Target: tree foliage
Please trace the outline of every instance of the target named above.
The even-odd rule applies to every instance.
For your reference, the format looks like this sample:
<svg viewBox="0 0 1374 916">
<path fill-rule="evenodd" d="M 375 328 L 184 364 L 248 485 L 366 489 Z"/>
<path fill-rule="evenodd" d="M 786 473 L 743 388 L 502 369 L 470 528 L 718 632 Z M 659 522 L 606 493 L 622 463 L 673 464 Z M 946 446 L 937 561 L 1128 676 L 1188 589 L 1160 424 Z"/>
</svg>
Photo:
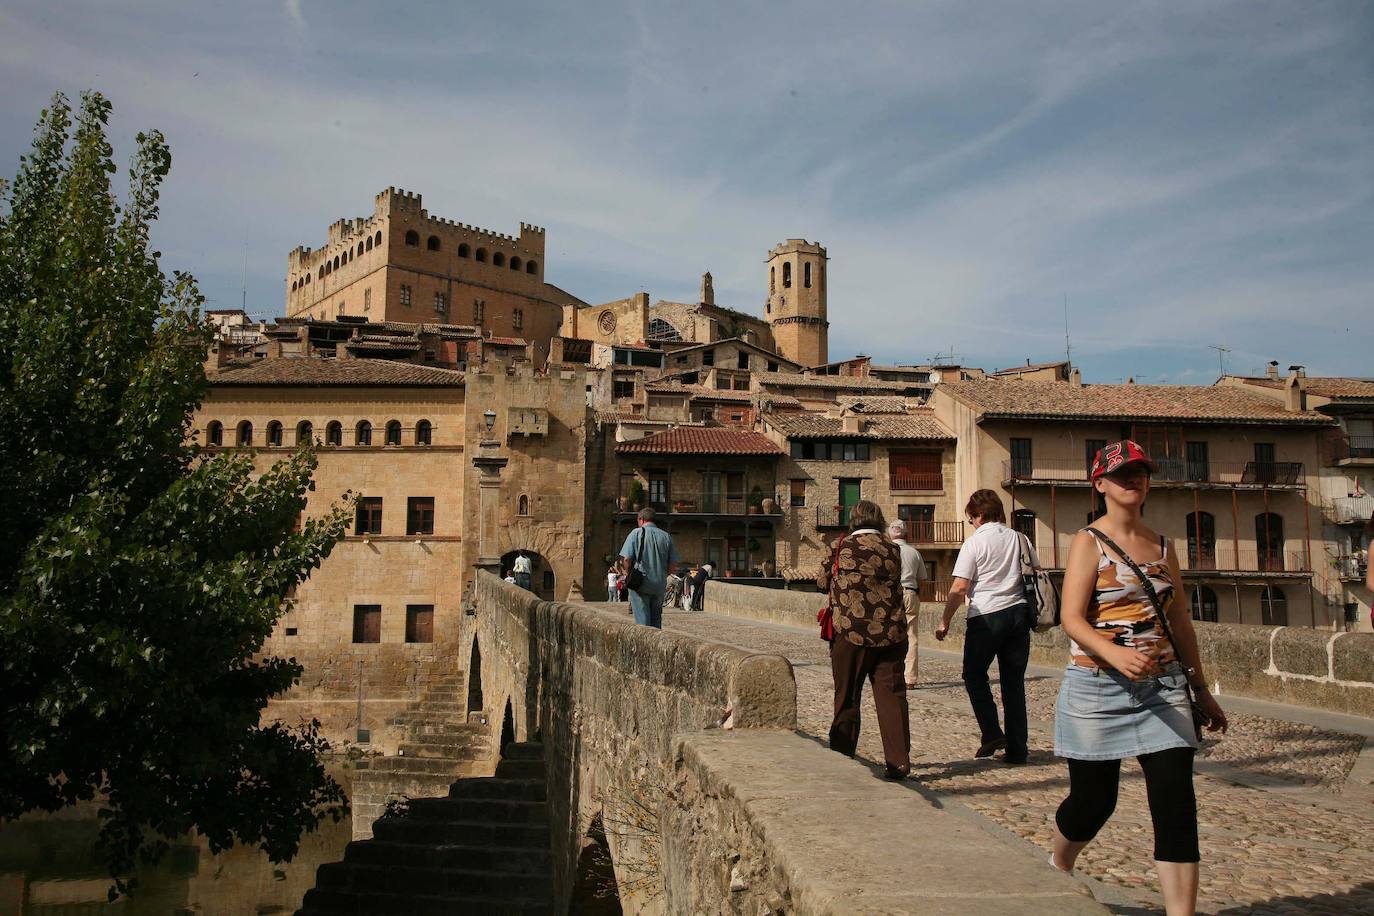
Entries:
<svg viewBox="0 0 1374 916">
<path fill-rule="evenodd" d="M 139 134 L 124 206 L 111 194 L 112 150 L 105 133 L 111 105 L 89 92 L 76 113 L 60 93 L 39 119 L 32 148 L 11 186 L 0 188 L 7 207 L 0 214 L 0 650 L 0 819 L 101 798 L 101 853 L 116 876 L 194 827 L 216 851 L 237 843 L 257 845 L 277 862 L 295 855 L 302 833 L 347 812 L 346 798 L 319 761 L 327 745 L 313 724 L 296 729 L 258 722 L 269 698 L 288 690 L 302 672 L 294 660 L 257 656 L 280 614 L 288 591 L 321 563 L 344 532 L 344 508 L 295 528 L 312 485 L 315 457 L 303 449 L 258 476 L 248 456 L 212 456 L 201 452 L 190 437 L 191 417 L 205 391 L 203 360 L 211 336 L 193 278 L 162 273 L 148 239 L 171 154 L 160 133 Z"/>
</svg>

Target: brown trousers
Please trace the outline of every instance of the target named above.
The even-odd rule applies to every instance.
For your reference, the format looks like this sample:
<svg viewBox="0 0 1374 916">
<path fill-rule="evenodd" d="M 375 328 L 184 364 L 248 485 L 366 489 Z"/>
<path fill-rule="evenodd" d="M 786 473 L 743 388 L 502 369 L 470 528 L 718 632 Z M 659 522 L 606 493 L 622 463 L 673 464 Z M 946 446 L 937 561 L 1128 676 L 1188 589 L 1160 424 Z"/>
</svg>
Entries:
<svg viewBox="0 0 1374 916">
<path fill-rule="evenodd" d="M 864 679 L 870 680 L 886 764 L 890 768 L 906 774 L 910 769 L 910 728 L 904 670 L 907 642 L 883 646 L 858 646 L 838 638 L 831 645 L 832 672 L 834 680 L 834 716 L 829 735 L 830 748 L 850 756 L 855 755 L 860 732 L 861 704 Z"/>
</svg>

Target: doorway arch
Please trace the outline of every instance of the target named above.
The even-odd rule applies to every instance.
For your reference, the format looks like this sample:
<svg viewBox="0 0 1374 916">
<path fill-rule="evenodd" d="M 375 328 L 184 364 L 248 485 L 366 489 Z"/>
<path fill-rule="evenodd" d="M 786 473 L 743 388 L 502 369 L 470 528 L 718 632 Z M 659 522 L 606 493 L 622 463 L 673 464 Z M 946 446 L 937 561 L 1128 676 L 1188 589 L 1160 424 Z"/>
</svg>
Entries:
<svg viewBox="0 0 1374 916">
<path fill-rule="evenodd" d="M 502 555 L 500 563 L 503 576 L 512 571 L 516 559 L 522 551 L 531 559 L 531 592 L 543 600 L 555 600 L 556 586 L 556 578 L 552 564 L 543 556 L 533 549 L 525 548 L 517 548 Z"/>
<path fill-rule="evenodd" d="M 481 655 L 478 640 L 473 638 L 469 664 L 467 672 L 467 690 L 466 713 L 470 716 L 474 713 L 480 713 L 484 711 L 483 696 L 481 676 Z"/>
</svg>

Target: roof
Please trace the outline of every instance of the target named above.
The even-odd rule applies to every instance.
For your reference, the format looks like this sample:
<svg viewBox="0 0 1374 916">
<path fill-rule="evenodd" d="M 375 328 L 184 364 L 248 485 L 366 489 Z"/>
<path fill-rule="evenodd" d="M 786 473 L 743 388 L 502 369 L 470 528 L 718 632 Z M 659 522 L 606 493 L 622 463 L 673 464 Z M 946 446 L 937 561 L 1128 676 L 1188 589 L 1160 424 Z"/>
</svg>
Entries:
<svg viewBox="0 0 1374 916">
<path fill-rule="evenodd" d="M 837 402 L 841 408 L 848 409 L 858 413 L 871 414 L 906 413 L 907 409 L 906 397 L 885 395 L 846 395 L 838 398 Z"/>
<path fill-rule="evenodd" d="M 1064 367 L 1068 366 L 1068 360 L 1055 361 L 1009 367 L 994 371 L 990 375 L 1002 377 L 1013 376 L 1039 370 Z"/>
<path fill-rule="evenodd" d="M 770 426 L 790 439 L 829 439 L 833 438 L 946 441 L 953 441 L 956 437 L 938 421 L 930 410 L 922 409 L 901 415 L 883 414 L 863 417 L 860 432 L 845 432 L 842 418 L 813 413 L 795 413 L 767 414 L 764 418 Z"/>
<path fill-rule="evenodd" d="M 498 346 L 521 347 L 527 346 L 527 341 L 521 338 L 491 336 L 493 337 L 482 338 L 482 343 L 494 345 Z"/>
<path fill-rule="evenodd" d="M 1182 386 L 1127 384 L 1100 384 L 1076 386 L 1066 382 L 1052 383 L 1001 379 L 948 382 L 939 388 L 988 418 L 1047 418 L 1085 420 L 1126 420 L 1192 422 L 1217 422 L 1319 426 L 1331 425 L 1332 419 L 1314 411 L 1289 412 L 1275 399 L 1234 386 Z"/>
<path fill-rule="evenodd" d="M 280 357 L 263 359 L 241 368 L 226 369 L 209 376 L 210 385 L 219 386 L 269 386 L 273 385 L 315 387 L 353 386 L 414 387 L 463 387 L 465 375 L 457 371 L 388 360 L 364 359 L 339 359 L 312 357 Z"/>
<path fill-rule="evenodd" d="M 761 385 L 770 385 L 782 387 L 797 387 L 847 389 L 875 391 L 904 392 L 913 387 L 911 383 L 899 381 L 891 381 L 865 377 L 841 376 L 819 376 L 799 375 L 777 372 L 754 372 L 753 375 Z"/>
<path fill-rule="evenodd" d="M 675 425 L 677 421 L 655 420 L 629 413 L 625 413 L 614 410 L 599 409 L 594 412 L 595 419 L 598 424 L 605 424 L 620 423 L 661 426 L 670 426 Z"/>
<path fill-rule="evenodd" d="M 739 337 L 731 337 L 702 343 L 692 343 L 686 346 L 672 348 L 671 352 L 674 356 L 697 350 L 701 350 L 727 344 L 741 346 L 765 355 L 782 363 L 800 367 L 801 364 L 789 359 L 777 352 L 763 347 Z"/>
<path fill-rule="evenodd" d="M 749 402 L 755 397 L 751 392 L 711 388 L 700 385 L 693 385 L 675 384 L 671 382 L 654 382 L 646 385 L 646 390 L 651 394 L 684 394 L 693 399 L 732 401 Z"/>
<path fill-rule="evenodd" d="M 1351 377 L 1307 377 L 1305 391 L 1310 394 L 1335 400 L 1351 399 L 1358 400 L 1374 399 L 1374 379 Z M 1273 389 L 1284 389 L 1286 379 L 1274 379 L 1266 377 L 1238 377 L 1250 385 Z"/>
<path fill-rule="evenodd" d="M 738 455 L 771 457 L 782 455 L 782 450 L 771 440 L 757 432 L 708 427 L 686 427 L 680 426 L 636 441 L 619 444 L 615 450 L 620 454 L 689 455 Z"/>
</svg>

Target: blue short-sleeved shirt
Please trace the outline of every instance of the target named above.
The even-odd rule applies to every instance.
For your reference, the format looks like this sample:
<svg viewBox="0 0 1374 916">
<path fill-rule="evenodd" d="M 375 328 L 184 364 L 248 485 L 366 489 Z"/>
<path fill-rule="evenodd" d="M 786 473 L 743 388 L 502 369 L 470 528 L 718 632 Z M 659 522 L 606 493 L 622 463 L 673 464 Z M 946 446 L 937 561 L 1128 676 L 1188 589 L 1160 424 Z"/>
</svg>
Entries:
<svg viewBox="0 0 1374 916">
<path fill-rule="evenodd" d="M 682 561 L 671 535 L 651 523 L 646 523 L 630 533 L 620 551 L 620 556 L 638 561 L 634 564 L 644 575 L 644 583 L 638 590 L 640 594 L 662 594 L 665 590 L 668 571 Z M 641 539 L 643 544 L 641 553 Z"/>
</svg>

